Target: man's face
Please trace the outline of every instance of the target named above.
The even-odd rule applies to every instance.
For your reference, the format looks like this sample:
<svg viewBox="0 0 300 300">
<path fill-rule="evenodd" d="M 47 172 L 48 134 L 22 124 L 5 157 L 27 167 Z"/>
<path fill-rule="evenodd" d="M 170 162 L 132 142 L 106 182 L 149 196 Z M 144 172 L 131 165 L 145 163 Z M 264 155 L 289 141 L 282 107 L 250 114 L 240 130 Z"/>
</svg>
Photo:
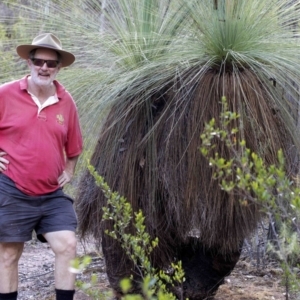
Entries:
<svg viewBox="0 0 300 300">
<path fill-rule="evenodd" d="M 34 84 L 41 87 L 45 87 L 51 85 L 51 84 L 55 78 L 60 68 L 60 67 L 59 63 L 55 68 L 49 67 L 48 68 L 47 63 L 45 63 L 41 66 L 36 66 L 31 59 L 28 59 L 28 65 L 30 69 L 31 77 L 32 80 Z M 52 60 L 57 61 L 58 57 L 57 58 L 57 54 L 54 50 L 48 49 L 37 49 L 34 56 L 34 59 L 48 60 Z"/>
</svg>

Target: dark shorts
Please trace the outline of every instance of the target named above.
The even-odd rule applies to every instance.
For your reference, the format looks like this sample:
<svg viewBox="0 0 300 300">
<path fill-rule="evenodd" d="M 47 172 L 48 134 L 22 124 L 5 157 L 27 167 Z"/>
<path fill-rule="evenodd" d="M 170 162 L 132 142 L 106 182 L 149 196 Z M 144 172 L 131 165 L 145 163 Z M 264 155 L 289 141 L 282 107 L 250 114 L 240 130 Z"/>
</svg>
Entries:
<svg viewBox="0 0 300 300">
<path fill-rule="evenodd" d="M 73 199 L 68 196 L 60 189 L 52 193 L 40 196 L 29 196 L 17 189 L 13 181 L 5 175 L 0 173 L 0 242 L 24 242 L 32 239 L 32 231 L 35 231 L 39 240 L 43 242 L 47 242 L 42 235 L 46 233 L 65 230 L 75 231 L 77 226 L 77 219 L 73 204 Z"/>
</svg>

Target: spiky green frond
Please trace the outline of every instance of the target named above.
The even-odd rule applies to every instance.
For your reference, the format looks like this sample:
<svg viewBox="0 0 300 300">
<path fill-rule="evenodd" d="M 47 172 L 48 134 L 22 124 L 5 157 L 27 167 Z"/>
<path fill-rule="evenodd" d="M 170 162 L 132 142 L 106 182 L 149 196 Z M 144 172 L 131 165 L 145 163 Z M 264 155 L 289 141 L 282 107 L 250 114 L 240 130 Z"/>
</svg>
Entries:
<svg viewBox="0 0 300 300">
<path fill-rule="evenodd" d="M 15 39 L 6 41 L 3 50 L 10 46 L 12 51 L 18 43 L 31 41 L 32 37 L 40 32 L 51 31 L 56 32 L 64 42 L 64 47 L 72 50 L 77 57 L 77 63 L 67 72 L 65 80 L 77 97 L 79 103 L 83 103 L 93 112 L 103 110 L 100 102 L 106 105 L 118 100 L 122 91 L 129 96 L 144 93 L 152 94 L 154 90 L 188 71 L 194 66 L 199 66 L 199 74 L 204 74 L 208 68 L 229 69 L 238 74 L 241 69 L 249 68 L 264 80 L 275 79 L 280 87 L 288 88 L 296 98 L 297 94 L 293 85 L 299 78 L 299 46 L 297 24 L 299 13 L 299 1 L 278 1 L 270 0 L 258 1 L 231 1 L 223 0 L 185 1 L 181 0 L 105 1 L 101 5 L 100 1 L 89 0 L 85 1 L 40 1 L 32 8 L 7 5 L 14 13 L 15 19 L 14 23 Z M 14 66 L 14 79 L 27 69 L 18 61 L 17 68 Z M 1 70 L 2 81 L 11 77 L 11 70 Z M 85 110 L 86 122 L 92 118 Z M 274 95 L 275 100 L 282 106 L 278 95 Z M 77 88 L 74 83 L 82 83 L 83 88 Z M 23 18 L 17 15 L 21 10 Z M 2 22 L 7 20 L 3 17 Z"/>
</svg>

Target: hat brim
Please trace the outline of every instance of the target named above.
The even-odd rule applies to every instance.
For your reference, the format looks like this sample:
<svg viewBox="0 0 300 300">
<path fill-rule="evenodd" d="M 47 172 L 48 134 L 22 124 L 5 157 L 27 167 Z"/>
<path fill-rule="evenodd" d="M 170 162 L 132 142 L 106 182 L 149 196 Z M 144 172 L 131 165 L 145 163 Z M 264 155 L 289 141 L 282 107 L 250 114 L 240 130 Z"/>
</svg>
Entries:
<svg viewBox="0 0 300 300">
<path fill-rule="evenodd" d="M 32 50 L 37 49 L 49 49 L 53 50 L 57 52 L 61 55 L 61 67 L 66 67 L 70 65 L 75 61 L 75 57 L 72 53 L 62 50 L 58 50 L 58 49 L 47 46 L 33 45 L 19 45 L 16 49 L 17 52 L 20 57 L 24 59 L 28 59 L 29 58 L 29 54 Z"/>
</svg>

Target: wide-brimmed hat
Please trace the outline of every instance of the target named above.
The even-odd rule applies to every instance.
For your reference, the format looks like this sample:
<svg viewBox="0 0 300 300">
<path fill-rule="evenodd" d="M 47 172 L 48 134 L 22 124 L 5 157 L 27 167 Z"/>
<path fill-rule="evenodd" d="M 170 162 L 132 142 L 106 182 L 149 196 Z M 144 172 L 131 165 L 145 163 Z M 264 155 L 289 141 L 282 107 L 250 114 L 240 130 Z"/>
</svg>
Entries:
<svg viewBox="0 0 300 300">
<path fill-rule="evenodd" d="M 34 38 L 31 45 L 19 45 L 16 49 L 17 52 L 20 57 L 24 59 L 28 59 L 29 57 L 29 53 L 34 49 L 42 48 L 47 49 L 51 49 L 57 51 L 61 56 L 61 67 L 65 67 L 70 65 L 75 61 L 75 57 L 73 54 L 62 49 L 62 44 L 60 40 L 54 35 L 51 33 L 45 33 L 40 35 L 39 35 Z"/>
</svg>

